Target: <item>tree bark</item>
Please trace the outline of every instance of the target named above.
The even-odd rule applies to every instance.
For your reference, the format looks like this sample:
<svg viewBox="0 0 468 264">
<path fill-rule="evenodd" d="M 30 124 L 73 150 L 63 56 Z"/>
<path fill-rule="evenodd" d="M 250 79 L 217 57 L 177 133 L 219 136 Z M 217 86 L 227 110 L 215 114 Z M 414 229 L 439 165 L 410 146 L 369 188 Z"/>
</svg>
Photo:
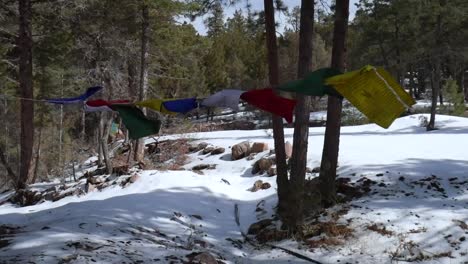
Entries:
<svg viewBox="0 0 468 264">
<path fill-rule="evenodd" d="M 108 147 L 108 142 L 107 142 L 109 137 L 110 129 L 113 120 L 112 116 L 113 115 L 106 112 L 103 112 L 103 122 L 104 124 L 103 129 L 103 133 L 100 144 L 101 144 L 102 152 L 103 152 L 104 162 L 106 166 L 107 174 L 112 174 L 112 161 L 111 163 Z"/>
<path fill-rule="evenodd" d="M 32 42 L 31 21 L 32 14 L 31 1 L 29 0 L 19 0 L 19 30 L 18 47 L 20 51 L 19 60 L 19 86 L 21 93 L 21 97 L 31 99 L 33 98 L 32 50 L 33 40 Z M 32 157 L 34 136 L 34 106 L 32 100 L 21 100 L 21 128 L 20 137 L 21 141 L 20 146 L 20 174 L 16 185 L 18 189 L 22 189 L 26 187 L 26 184 L 29 177 L 30 167 Z"/>
<path fill-rule="evenodd" d="M 468 85 L 466 83 L 466 71 L 468 71 L 468 69 L 463 69 L 461 73 L 460 80 L 460 86 L 462 93 L 463 91 L 465 102 L 467 102 L 468 100 Z"/>
<path fill-rule="evenodd" d="M 431 73 L 432 95 L 431 109 L 430 120 L 426 128 L 427 131 L 435 130 L 436 129 L 435 124 L 435 120 L 437 105 L 440 89 L 440 62 L 438 58 L 435 58 L 435 63 L 433 72 Z"/>
<path fill-rule="evenodd" d="M 43 113 L 41 116 L 40 122 L 40 126 L 38 136 L 38 140 L 37 144 L 36 155 L 34 161 L 34 170 L 32 178 L 30 182 L 32 184 L 34 184 L 35 183 L 37 179 L 40 160 L 41 154 L 41 146 L 43 127 Z"/>
<path fill-rule="evenodd" d="M 437 17 L 436 40 L 436 44 L 434 50 L 434 57 L 433 61 L 434 63 L 434 67 L 431 75 L 432 89 L 432 100 L 431 109 L 430 120 L 426 128 L 427 131 L 436 130 L 435 123 L 435 118 L 436 114 L 437 102 L 439 95 L 440 91 L 441 65 L 440 59 L 441 31 L 441 10 Z M 439 1 L 439 5 L 442 6 L 442 1 Z"/>
<path fill-rule="evenodd" d="M 103 136 L 104 127 L 103 112 L 101 112 L 100 115 L 99 121 L 99 125 L 97 130 L 97 134 L 96 143 L 98 146 L 98 163 L 97 161 L 98 167 L 101 167 L 103 164 L 103 150 L 101 142 L 101 140 Z"/>
<path fill-rule="evenodd" d="M 4 153 L 5 153 L 3 149 L 1 143 L 0 145 L 0 160 L 3 165 L 7 171 L 8 176 L 15 186 L 15 188 L 20 189 L 14 184 L 17 184 L 17 179 L 16 175 L 9 164 L 8 163 Z"/>
<path fill-rule="evenodd" d="M 289 186 L 284 140 L 283 122 L 281 117 L 273 115 L 272 117 L 274 142 L 277 166 L 278 210 L 280 217 L 286 212 L 289 205 L 287 199 Z M 278 54 L 276 34 L 274 11 L 273 0 L 264 0 L 266 31 L 266 38 L 269 73 L 269 81 L 271 86 L 276 86 L 279 82 L 279 75 Z"/>
<path fill-rule="evenodd" d="M 311 101 L 309 96 L 297 95 L 296 98 L 297 102 L 295 110 L 295 117 L 293 141 L 293 150 L 291 160 L 291 167 L 289 196 L 290 198 L 289 229 L 294 233 L 301 234 L 303 221 L 304 205 L 304 188 L 307 160 L 307 154 L 309 129 L 310 107 Z M 312 56 L 314 13 L 314 0 L 302 0 L 301 5 L 300 31 L 299 38 L 299 54 L 297 78 L 301 79 L 305 77 L 307 73 L 311 71 L 312 65 Z"/>
<path fill-rule="evenodd" d="M 326 207 L 336 203 L 336 191 L 335 182 L 338 159 L 339 148 L 340 130 L 342 103 L 342 98 L 332 96 L 328 96 L 327 118 L 323 151 L 319 177 L 320 181 L 320 189 L 322 197 L 322 202 Z M 342 71 L 345 71 L 345 44 L 347 31 L 349 10 L 349 0 L 336 0 L 336 8 L 334 26 L 333 40 L 332 59 L 331 66 Z"/>
<path fill-rule="evenodd" d="M 149 16 L 148 5 L 142 1 L 142 26 L 141 49 L 141 58 L 140 81 L 140 85 L 139 98 L 140 101 L 145 99 L 148 88 L 148 67 L 147 62 L 149 54 Z M 136 144 L 135 151 L 135 155 L 134 159 L 137 161 L 142 161 L 144 157 L 144 139 L 139 139 Z M 143 112 L 145 112 L 145 109 L 143 109 Z"/>
</svg>

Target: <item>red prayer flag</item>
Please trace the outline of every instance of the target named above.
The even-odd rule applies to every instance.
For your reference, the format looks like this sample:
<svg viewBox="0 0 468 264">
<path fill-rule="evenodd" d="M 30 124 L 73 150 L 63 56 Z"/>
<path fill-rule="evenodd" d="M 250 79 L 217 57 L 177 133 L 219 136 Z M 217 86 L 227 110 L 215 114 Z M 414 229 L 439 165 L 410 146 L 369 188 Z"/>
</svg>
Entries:
<svg viewBox="0 0 468 264">
<path fill-rule="evenodd" d="M 98 100 L 91 100 L 86 102 L 85 106 L 85 110 L 89 112 L 102 111 L 112 111 L 112 109 L 110 107 L 111 105 L 116 104 L 128 104 L 131 102 L 128 100 L 115 100 L 107 101 L 100 99 L 96 99 Z"/>
<path fill-rule="evenodd" d="M 276 94 L 273 89 L 269 88 L 261 89 L 248 91 L 244 93 L 240 96 L 241 99 L 258 108 L 263 110 L 285 118 L 288 123 L 291 123 L 293 120 L 293 111 L 297 101 L 290 99 L 282 97 Z"/>
</svg>

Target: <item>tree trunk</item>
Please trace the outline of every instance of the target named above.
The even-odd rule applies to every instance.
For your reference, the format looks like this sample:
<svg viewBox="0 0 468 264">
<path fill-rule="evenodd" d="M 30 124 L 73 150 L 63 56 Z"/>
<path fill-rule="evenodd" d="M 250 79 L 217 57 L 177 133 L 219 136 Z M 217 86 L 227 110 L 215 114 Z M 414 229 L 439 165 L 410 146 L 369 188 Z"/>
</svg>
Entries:
<svg viewBox="0 0 468 264">
<path fill-rule="evenodd" d="M 82 109 L 81 124 L 82 122 L 81 126 L 82 124 L 81 139 L 84 143 L 85 142 L 86 136 L 86 113 L 84 109 Z"/>
<path fill-rule="evenodd" d="M 434 49 L 434 68 L 431 75 L 432 89 L 432 100 L 431 109 L 430 120 L 426 128 L 427 131 L 436 130 L 435 123 L 435 118 L 436 114 L 437 102 L 439 95 L 441 89 L 440 88 L 441 68 L 440 70 L 441 64 L 440 59 L 439 54 L 440 56 L 441 28 L 441 15 L 440 10 L 437 18 L 436 41 L 436 45 Z M 439 1 L 439 5 L 442 5 L 441 1 Z"/>
<path fill-rule="evenodd" d="M 307 160 L 307 154 L 309 129 L 308 125 L 310 116 L 310 105 L 311 101 L 309 96 L 297 95 L 296 99 L 297 103 L 295 110 L 295 117 L 293 143 L 294 146 L 291 159 L 291 169 L 289 191 L 290 203 L 289 224 L 289 229 L 294 233 L 301 234 L 303 221 L 304 205 L 304 188 Z M 314 13 L 314 1 L 310 0 L 302 0 L 301 7 L 300 29 L 299 42 L 299 54 L 297 80 L 305 77 L 307 73 L 311 71 L 312 65 L 312 56 Z"/>
<path fill-rule="evenodd" d="M 435 120 L 437 105 L 440 89 L 440 62 L 438 58 L 436 58 L 435 61 L 434 70 L 431 74 L 432 93 L 431 112 L 430 116 L 430 120 L 426 128 L 427 131 L 435 130 L 436 129 L 435 124 Z"/>
<path fill-rule="evenodd" d="M 30 182 L 32 184 L 34 184 L 35 183 L 37 179 L 39 166 L 41 153 L 41 143 L 43 128 L 43 114 L 41 115 L 40 126 L 41 126 L 39 129 L 37 146 L 35 159 L 34 160 L 34 170 L 32 178 Z"/>
<path fill-rule="evenodd" d="M 31 1 L 29 0 L 19 0 L 19 30 L 18 47 L 20 52 L 19 59 L 19 86 L 22 98 L 26 98 L 33 99 L 32 49 L 33 41 L 32 42 L 31 21 L 32 14 Z M 16 187 L 22 189 L 26 187 L 26 184 L 29 177 L 30 167 L 33 149 L 34 133 L 34 108 L 33 101 L 29 100 L 21 100 L 21 130 L 20 137 L 21 141 L 20 145 L 20 173 Z"/>
<path fill-rule="evenodd" d="M 9 164 L 8 163 L 5 157 L 4 153 L 5 153 L 3 149 L 1 143 L 0 146 L 0 160 L 3 165 L 7 171 L 8 176 L 13 183 L 14 185 L 15 183 L 15 188 L 20 189 L 16 186 L 17 182 L 17 178 L 16 175 Z"/>
<path fill-rule="evenodd" d="M 101 112 L 100 115 L 99 122 L 99 126 L 97 130 L 97 134 L 96 143 L 98 146 L 98 167 L 101 167 L 103 164 L 103 150 L 101 142 L 101 140 L 103 136 L 104 127 L 103 112 Z"/>
<path fill-rule="evenodd" d="M 460 78 L 460 86 L 462 93 L 463 91 L 465 102 L 467 102 L 468 100 L 468 85 L 466 83 L 466 73 L 468 70 L 468 69 L 463 69 Z"/>
<path fill-rule="evenodd" d="M 138 90 L 137 83 L 137 72 L 135 62 L 131 59 L 130 58 L 127 62 L 128 80 L 128 95 L 130 99 L 131 100 L 135 100 L 137 97 L 137 88 Z"/>
<path fill-rule="evenodd" d="M 338 158 L 339 147 L 340 129 L 342 102 L 342 98 L 331 96 L 328 97 L 327 117 L 325 134 L 323 151 L 319 177 L 320 181 L 320 189 L 322 197 L 322 202 L 326 207 L 336 203 L 336 191 L 335 182 Z M 349 0 L 337 0 L 336 5 L 333 40 L 332 59 L 331 66 L 342 71 L 345 71 L 345 44 L 347 31 L 349 10 Z"/>
<path fill-rule="evenodd" d="M 289 186 L 284 140 L 284 134 L 282 118 L 274 115 L 272 117 L 274 142 L 277 166 L 278 210 L 280 216 L 287 212 L 288 204 L 287 198 Z M 273 0 L 264 0 L 266 31 L 266 38 L 268 55 L 269 77 L 270 86 L 276 86 L 279 82 L 279 76 L 278 53 L 277 46 L 275 22 Z"/>
<path fill-rule="evenodd" d="M 103 112 L 103 122 L 104 124 L 103 129 L 103 133 L 100 144 L 101 144 L 102 152 L 103 152 L 104 162 L 106 166 L 107 174 L 112 174 L 112 161 L 111 163 L 108 147 L 108 141 L 110 130 L 112 123 L 113 120 L 112 115 L 107 112 Z"/>
<path fill-rule="evenodd" d="M 149 54 L 149 16 L 148 5 L 142 1 L 142 26 L 141 49 L 141 61 L 140 78 L 140 82 L 139 101 L 145 100 L 148 87 L 148 67 L 147 62 Z M 137 161 L 142 161 L 144 157 L 144 139 L 139 139 L 136 144 L 135 151 L 135 155 L 134 159 Z M 144 108 L 143 111 L 146 113 Z"/>
<path fill-rule="evenodd" d="M 442 107 L 443 105 L 443 95 L 442 91 L 441 87 L 442 88 L 440 80 L 440 76 L 439 78 L 439 85 L 438 83 L 439 87 L 439 92 L 438 90 L 439 98 L 439 103 Z"/>
</svg>

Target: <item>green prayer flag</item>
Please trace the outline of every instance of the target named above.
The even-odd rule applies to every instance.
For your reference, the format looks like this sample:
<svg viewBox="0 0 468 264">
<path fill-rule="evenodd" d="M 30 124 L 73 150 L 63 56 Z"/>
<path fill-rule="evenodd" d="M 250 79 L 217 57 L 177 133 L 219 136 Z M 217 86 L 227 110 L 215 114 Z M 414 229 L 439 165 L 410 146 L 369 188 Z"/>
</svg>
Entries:
<svg viewBox="0 0 468 264">
<path fill-rule="evenodd" d="M 132 105 L 121 105 L 115 104 L 110 106 L 114 110 L 118 112 L 124 124 L 129 132 L 129 137 L 132 139 L 137 139 L 158 133 L 160 129 L 161 125 L 161 120 L 149 120 L 140 109 Z"/>
<path fill-rule="evenodd" d="M 278 88 L 279 90 L 313 96 L 322 96 L 326 94 L 335 96 L 339 95 L 332 87 L 325 84 L 325 79 L 342 73 L 339 70 L 331 68 L 322 68 L 315 71 L 311 72 L 306 75 L 304 79 L 292 81 L 282 84 Z"/>
</svg>

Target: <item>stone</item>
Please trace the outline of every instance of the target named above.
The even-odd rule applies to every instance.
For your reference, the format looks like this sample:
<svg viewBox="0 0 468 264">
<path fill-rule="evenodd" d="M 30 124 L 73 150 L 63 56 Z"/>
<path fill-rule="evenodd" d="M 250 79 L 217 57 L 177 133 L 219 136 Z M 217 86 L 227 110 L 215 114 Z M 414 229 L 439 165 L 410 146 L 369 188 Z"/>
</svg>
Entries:
<svg viewBox="0 0 468 264">
<path fill-rule="evenodd" d="M 248 189 L 249 191 L 254 192 L 258 191 L 259 190 L 269 189 L 271 186 L 271 184 L 267 182 L 263 182 L 262 180 L 257 180 L 254 184 L 252 188 Z"/>
<path fill-rule="evenodd" d="M 97 188 L 96 189 L 96 185 L 93 184 L 88 182 L 85 186 L 85 192 L 87 193 L 95 191 Z"/>
<path fill-rule="evenodd" d="M 141 178 L 140 177 L 138 174 L 134 174 L 129 178 L 129 181 L 130 183 L 134 183 Z"/>
<path fill-rule="evenodd" d="M 244 141 L 242 142 L 237 144 L 233 146 L 232 145 L 231 152 L 232 150 L 231 159 L 234 160 L 238 160 L 243 158 L 249 155 L 250 153 L 250 144 L 248 141 Z"/>
<path fill-rule="evenodd" d="M 277 175 L 277 171 L 276 167 L 272 167 L 268 169 L 267 173 L 270 177 L 273 176 Z"/>
<path fill-rule="evenodd" d="M 254 142 L 251 149 L 251 153 L 259 153 L 265 151 L 269 149 L 268 144 L 264 142 Z"/>
<path fill-rule="evenodd" d="M 271 184 L 267 182 L 264 182 L 261 186 L 262 191 L 263 190 L 268 189 L 271 187 Z"/>
<path fill-rule="evenodd" d="M 216 147 L 218 148 L 214 148 L 212 152 L 211 150 L 211 155 L 217 155 L 221 154 L 225 152 L 225 148 L 221 147 Z"/>
<path fill-rule="evenodd" d="M 254 174 L 266 172 L 271 168 L 274 163 L 272 159 L 266 158 L 262 158 L 255 162 L 252 169 L 252 173 Z"/>
<path fill-rule="evenodd" d="M 87 183 L 88 183 L 96 185 L 102 183 L 106 181 L 105 177 L 101 177 L 97 176 L 99 177 L 93 176 L 95 177 L 90 177 L 87 179 Z"/>
<path fill-rule="evenodd" d="M 248 160 L 252 160 L 255 159 L 256 153 L 250 153 L 249 156 L 248 155 L 246 159 Z"/>
<path fill-rule="evenodd" d="M 211 153 L 214 149 L 214 147 L 210 146 L 208 147 L 207 147 L 202 150 L 202 154 L 205 155 Z"/>
<path fill-rule="evenodd" d="M 255 192 L 261 189 L 262 187 L 263 181 L 261 180 L 257 180 L 254 184 L 252 188 L 248 189 L 249 191 L 254 192 Z"/>
<path fill-rule="evenodd" d="M 190 144 L 189 149 L 188 147 L 189 152 L 194 152 L 199 151 L 205 149 L 208 145 L 208 143 L 204 142 L 202 142 L 197 144 L 195 143 Z"/>
<path fill-rule="evenodd" d="M 258 232 L 272 224 L 272 219 L 264 219 L 259 221 L 255 223 L 254 223 L 250 226 L 248 230 L 248 234 L 253 235 L 260 233 Z"/>
<path fill-rule="evenodd" d="M 292 155 L 292 151 L 293 151 L 291 143 L 288 141 L 286 141 L 285 145 L 285 149 L 286 157 L 287 159 L 291 157 Z"/>
<path fill-rule="evenodd" d="M 195 166 L 191 169 L 194 171 L 200 171 L 206 169 L 214 169 L 216 168 L 216 164 L 200 164 Z"/>
<path fill-rule="evenodd" d="M 207 252 L 202 252 L 194 257 L 192 263 L 207 264 L 218 264 L 218 263 L 215 257 L 209 253 Z"/>
</svg>

